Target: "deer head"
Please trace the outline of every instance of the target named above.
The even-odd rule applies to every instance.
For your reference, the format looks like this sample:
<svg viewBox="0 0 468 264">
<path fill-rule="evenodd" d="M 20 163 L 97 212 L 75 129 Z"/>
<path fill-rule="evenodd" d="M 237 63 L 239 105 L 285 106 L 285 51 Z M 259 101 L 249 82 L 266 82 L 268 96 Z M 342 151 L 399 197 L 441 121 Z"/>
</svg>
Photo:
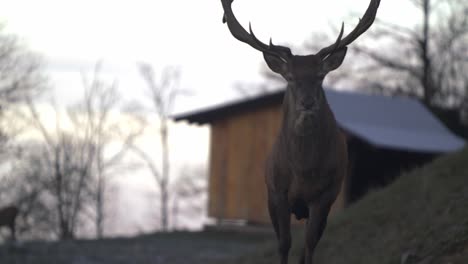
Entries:
<svg viewBox="0 0 468 264">
<path fill-rule="evenodd" d="M 336 41 L 331 45 L 320 50 L 317 54 L 313 54 L 304 56 L 292 54 L 291 50 L 287 47 L 272 44 L 271 38 L 268 45 L 256 38 L 249 24 L 249 33 L 241 26 L 234 15 L 231 7 L 233 0 L 221 0 L 225 14 L 222 22 L 227 22 L 228 27 L 233 36 L 239 40 L 262 52 L 265 60 L 269 68 L 273 71 L 281 75 L 288 83 L 289 91 L 296 105 L 296 109 L 307 111 L 314 107 L 317 94 L 322 88 L 322 84 L 323 80 L 328 73 L 338 68 L 343 61 L 347 50 L 347 46 L 355 40 L 369 28 L 375 19 L 376 13 L 381 0 L 371 0 L 367 10 L 363 17 L 359 22 L 355 29 L 343 38 L 344 24 L 342 24 L 340 33 Z"/>
</svg>

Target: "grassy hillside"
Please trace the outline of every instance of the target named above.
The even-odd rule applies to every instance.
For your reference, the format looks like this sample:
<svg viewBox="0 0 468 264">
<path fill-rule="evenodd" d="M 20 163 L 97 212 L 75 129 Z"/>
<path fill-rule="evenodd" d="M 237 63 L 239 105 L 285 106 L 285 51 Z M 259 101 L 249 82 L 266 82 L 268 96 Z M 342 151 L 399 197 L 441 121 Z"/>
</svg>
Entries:
<svg viewBox="0 0 468 264">
<path fill-rule="evenodd" d="M 468 148 L 460 152 L 440 158 L 431 164 L 422 168 L 406 174 L 389 187 L 372 193 L 340 214 L 330 219 L 328 227 L 317 249 L 316 258 L 316 263 L 321 264 L 378 264 L 422 263 L 426 264 L 437 263 L 468 264 Z M 272 243 L 253 254 L 235 262 L 247 264 L 277 263 L 276 245 Z M 303 244 L 302 229 L 295 237 L 291 254 L 292 262 L 296 264 Z"/>
<path fill-rule="evenodd" d="M 404 175 L 388 188 L 374 192 L 342 213 L 332 217 L 317 250 L 315 264 L 468 264 L 468 148 L 461 152 L 443 157 L 425 167 Z M 206 231 L 197 233 L 181 232 L 149 235 L 132 238 L 117 238 L 113 239 L 52 242 L 29 242 L 16 245 L 0 245 L 0 263 L 17 264 L 68 263 L 97 264 L 118 263 L 122 264 L 139 263 L 184 264 L 210 263 L 263 264 L 278 263 L 274 234 L 239 232 Z M 297 263 L 303 243 L 302 230 L 297 230 L 294 235 L 291 263 Z"/>
</svg>

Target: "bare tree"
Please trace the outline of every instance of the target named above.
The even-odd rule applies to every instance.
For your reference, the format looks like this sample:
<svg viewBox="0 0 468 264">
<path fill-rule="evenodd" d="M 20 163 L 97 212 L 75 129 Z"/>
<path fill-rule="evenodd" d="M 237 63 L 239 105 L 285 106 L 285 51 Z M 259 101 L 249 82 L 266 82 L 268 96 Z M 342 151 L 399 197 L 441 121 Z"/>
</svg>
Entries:
<svg viewBox="0 0 468 264">
<path fill-rule="evenodd" d="M 151 101 L 152 112 L 156 114 L 157 120 L 159 127 L 159 132 L 161 147 L 161 161 L 157 162 L 144 151 L 140 148 L 134 147 L 135 152 L 142 158 L 148 167 L 156 182 L 160 193 L 160 209 L 161 229 L 167 232 L 169 225 L 169 207 L 170 195 L 169 191 L 170 181 L 170 167 L 168 139 L 169 135 L 169 115 L 173 108 L 176 98 L 180 95 L 187 92 L 179 88 L 179 71 L 174 68 L 167 68 L 161 73 L 161 78 L 157 79 L 152 66 L 146 63 L 140 63 L 138 66 L 142 77 L 147 85 L 148 96 Z"/>
<path fill-rule="evenodd" d="M 29 100 L 27 112 L 18 112 L 18 116 L 35 131 L 39 133 L 40 139 L 39 143 L 23 142 L 22 154 L 11 171 L 22 176 L 16 175 L 17 180 L 16 191 L 25 195 L 15 198 L 21 206 L 26 215 L 22 215 L 23 229 L 34 236 L 47 232 L 30 232 L 32 226 L 42 223 L 48 223 L 60 239 L 73 239 L 80 228 L 89 225 L 90 220 L 95 222 L 97 237 L 102 237 L 104 232 L 106 201 L 105 196 L 110 175 L 115 175 L 125 167 L 123 160 L 130 146 L 143 129 L 143 122 L 132 113 L 128 118 L 124 118 L 118 108 L 119 98 L 115 84 L 108 84 L 99 78 L 99 65 L 97 65 L 92 81 L 88 82 L 84 76 L 84 98 L 75 105 L 61 110 L 55 105 L 52 112 L 55 116 L 55 126 L 48 125 L 43 116 L 45 111 L 39 111 L 34 103 Z M 40 212 L 34 208 L 43 208 Z M 42 212 L 48 212 L 45 216 Z"/>
<path fill-rule="evenodd" d="M 25 233 L 25 237 L 37 237 L 42 235 L 46 238 L 73 239 L 78 228 L 84 224 L 86 206 L 90 201 L 90 188 L 93 180 L 89 169 L 95 152 L 95 147 L 75 136 L 61 129 L 54 137 L 47 131 L 49 139 L 41 142 L 23 142 L 23 152 L 14 164 L 11 173 L 15 172 L 13 190 L 16 202 L 20 208 L 22 222 L 19 233 Z M 50 234 L 55 234 L 51 238 Z"/>
<path fill-rule="evenodd" d="M 26 214 L 31 211 L 29 215 L 22 215 L 25 230 L 40 218 L 40 212 L 31 207 L 48 208 L 48 215 L 53 215 L 56 220 L 46 219 L 41 222 L 49 222 L 56 227 L 58 237 L 62 239 L 74 238 L 78 229 L 94 221 L 96 228 L 96 237 L 102 237 L 104 232 L 105 212 L 106 208 L 105 199 L 109 177 L 123 171 L 126 166 L 123 162 L 125 155 L 135 139 L 142 131 L 144 127 L 143 120 L 119 98 L 116 82 L 106 82 L 99 75 L 100 63 L 97 63 L 91 82 L 83 73 L 84 96 L 78 103 L 70 107 L 59 108 L 55 103 L 51 103 L 53 115 L 46 119 L 44 117 L 46 111 L 33 102 L 29 94 L 26 94 L 27 111 L 18 110 L 14 112 L 16 119 L 23 120 L 21 125 L 38 134 L 34 138 L 40 137 L 39 142 L 22 142 L 22 154 L 17 159 L 22 161 L 17 163 L 11 172 L 18 181 L 10 181 L 2 186 L 14 185 L 19 181 L 23 180 L 23 185 L 16 184 L 16 189 L 25 195 L 15 198 Z M 55 114 L 55 127 L 45 120 L 51 120 Z M 48 197 L 44 203 L 34 201 L 43 201 L 37 197 Z M 121 111 L 120 106 L 124 107 L 125 114 Z M 24 177 L 17 177 L 18 171 Z M 26 168 L 34 168 L 33 172 Z M 50 208 L 50 204 L 54 204 L 54 208 Z M 41 152 L 39 156 L 32 155 Z"/>
<path fill-rule="evenodd" d="M 2 187 L 6 187 L 3 191 L 7 199 L 15 201 L 16 206 L 20 209 L 17 224 L 17 230 L 18 234 L 21 239 L 53 239 L 58 237 L 58 231 L 56 223 L 55 210 L 51 202 L 50 195 L 46 187 L 48 186 L 49 173 L 44 165 L 44 147 L 34 142 L 28 142 L 28 150 L 20 154 L 12 163 L 12 169 L 8 177 L 3 178 L 7 181 L 2 181 Z"/>
<path fill-rule="evenodd" d="M 95 216 L 96 236 L 101 239 L 104 234 L 104 225 L 106 217 L 106 195 L 110 176 L 116 175 L 128 169 L 124 161 L 126 155 L 137 137 L 142 133 L 144 126 L 144 120 L 133 111 L 129 115 L 125 115 L 119 108 L 128 105 L 121 100 L 117 90 L 117 81 L 111 83 L 104 81 L 100 76 L 101 63 L 97 63 L 93 75 L 91 82 L 83 74 L 84 96 L 82 101 L 73 107 L 69 109 L 68 113 L 73 123 L 75 128 L 80 129 L 83 137 L 85 141 L 90 142 L 96 147 L 92 171 L 96 181 L 93 190 L 95 202 Z"/>
<path fill-rule="evenodd" d="M 47 89 L 47 84 L 46 78 L 42 71 L 42 61 L 38 54 L 31 52 L 23 42 L 15 35 L 4 33 L 2 24 L 0 27 L 0 184 L 0 197 L 1 205 L 3 206 L 9 203 L 13 203 L 25 211 L 26 194 L 23 192 L 16 193 L 12 191 L 19 189 L 14 187 L 18 184 L 18 175 L 11 175 L 9 169 L 18 154 L 21 150 L 13 139 L 22 132 L 22 128 L 18 124 L 15 112 L 20 104 L 24 104 L 28 98 L 35 98 Z M 20 233 L 24 228 L 19 228 Z M 24 184 L 20 186 L 25 186 L 28 184 Z"/>
<path fill-rule="evenodd" d="M 28 50 L 26 46 L 14 35 L 3 33 L 3 26 L 0 25 L 0 110 L 4 111 L 12 104 L 25 102 L 26 98 L 31 98 L 41 93 L 46 87 L 46 79 L 41 70 L 41 60 L 38 55 Z"/>
<path fill-rule="evenodd" d="M 466 74 L 468 67 L 468 2 L 461 0 L 445 0 L 441 1 L 429 0 L 409 0 L 420 12 L 421 21 L 413 27 L 399 25 L 397 20 L 393 21 L 376 20 L 376 29 L 369 32 L 374 41 L 352 47 L 353 65 L 348 65 L 338 78 L 345 81 L 355 81 L 359 87 L 363 87 L 375 92 L 387 94 L 402 94 L 422 99 L 427 105 L 459 107 L 467 101 L 468 87 L 468 79 Z M 308 44 L 310 49 L 315 46 Z M 355 62 L 360 58 L 360 63 Z"/>
<path fill-rule="evenodd" d="M 49 189 L 56 200 L 56 211 L 58 218 L 59 235 L 60 239 L 71 239 L 75 238 L 80 215 L 85 209 L 86 204 L 90 202 L 90 188 L 92 185 L 92 163 L 96 153 L 96 146 L 91 143 L 61 131 L 58 138 L 53 147 L 53 153 L 49 152 L 53 158 L 47 161 L 47 165 L 52 169 Z"/>
<path fill-rule="evenodd" d="M 43 186 L 37 182 L 45 178 L 37 176 L 44 171 L 38 169 L 39 158 L 43 154 L 33 143 L 29 147 L 34 150 L 27 153 L 31 155 L 24 155 L 22 152 L 12 163 L 12 169 L 9 175 L 3 177 L 2 182 L 2 193 L 6 199 L 14 201 L 17 207 L 20 208 L 20 215 L 18 216 L 17 227 L 17 231 L 21 238 L 39 238 L 43 227 L 46 226 L 46 233 L 52 233 L 50 211 L 41 207 L 42 203 L 42 199 L 32 193 L 39 193 Z M 44 213 L 48 216 L 46 221 L 37 221 L 40 219 L 44 220 L 46 218 L 40 217 L 30 217 L 33 215 L 39 215 L 39 212 Z M 37 211 L 34 209 L 40 209 L 41 209 Z"/>
<path fill-rule="evenodd" d="M 13 105 L 24 103 L 26 98 L 30 97 L 34 98 L 46 89 L 46 79 L 41 69 L 42 63 L 40 57 L 36 54 L 30 51 L 25 44 L 14 35 L 5 33 L 3 29 L 3 25 L 0 25 L 0 165 L 7 160 L 14 150 L 14 146 L 7 143 L 12 143 L 11 137 L 17 134 L 17 130 L 12 133 L 7 133 L 4 128 L 8 127 L 10 131 L 15 120 L 9 116 Z"/>
</svg>

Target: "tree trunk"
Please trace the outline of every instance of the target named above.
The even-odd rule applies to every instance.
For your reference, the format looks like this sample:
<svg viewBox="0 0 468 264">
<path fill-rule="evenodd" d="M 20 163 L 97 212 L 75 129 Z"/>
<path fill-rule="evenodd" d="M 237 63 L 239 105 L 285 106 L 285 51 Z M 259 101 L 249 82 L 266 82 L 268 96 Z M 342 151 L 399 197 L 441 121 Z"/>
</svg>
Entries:
<svg viewBox="0 0 468 264">
<path fill-rule="evenodd" d="M 99 174 L 98 177 L 97 185 L 96 206 L 96 236 L 99 240 L 103 238 L 103 234 L 104 210 L 104 198 L 103 200 L 104 192 L 104 187 L 103 180 Z"/>
<path fill-rule="evenodd" d="M 178 224 L 179 206 L 178 199 L 175 199 L 173 203 L 172 214 L 171 218 L 172 226 L 172 230 L 177 230 L 178 228 Z"/>
<path fill-rule="evenodd" d="M 431 105 L 434 93 L 432 78 L 431 73 L 432 72 L 431 67 L 431 63 L 429 51 L 429 46 L 430 38 L 429 34 L 430 28 L 429 30 L 430 24 L 430 4 L 431 4 L 430 0 L 423 0 L 423 37 L 421 42 L 422 48 L 422 52 L 421 57 L 423 65 L 423 74 L 422 72 L 421 80 L 424 92 L 424 101 L 427 105 Z"/>
<path fill-rule="evenodd" d="M 64 211 L 64 204 L 62 186 L 63 179 L 59 162 L 60 155 L 60 151 L 57 147 L 55 150 L 54 168 L 55 182 L 55 189 L 57 200 L 57 205 L 56 203 L 57 211 L 57 215 L 59 223 L 59 239 L 63 240 L 69 238 L 68 225 Z"/>
<path fill-rule="evenodd" d="M 74 238 L 74 234 L 73 230 L 70 229 L 70 226 L 66 220 L 64 223 L 64 226 L 61 227 L 60 238 L 60 240 L 73 240 Z"/>
<path fill-rule="evenodd" d="M 168 231 L 168 222 L 169 222 L 168 218 L 169 212 L 168 208 L 169 196 L 168 190 L 169 182 L 169 158 L 168 137 L 168 133 L 167 120 L 163 115 L 161 118 L 161 124 L 160 131 L 161 135 L 162 153 L 162 171 L 160 187 L 161 195 L 161 227 L 163 232 Z"/>
<path fill-rule="evenodd" d="M 161 228 L 163 232 L 169 231 L 168 230 L 168 196 L 167 184 L 165 187 L 161 188 Z"/>
</svg>

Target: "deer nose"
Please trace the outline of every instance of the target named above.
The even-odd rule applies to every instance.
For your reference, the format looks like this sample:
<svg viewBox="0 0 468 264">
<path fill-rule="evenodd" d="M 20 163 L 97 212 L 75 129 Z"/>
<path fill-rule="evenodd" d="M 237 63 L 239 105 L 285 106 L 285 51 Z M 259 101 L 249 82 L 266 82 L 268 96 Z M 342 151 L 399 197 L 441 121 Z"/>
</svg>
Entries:
<svg viewBox="0 0 468 264">
<path fill-rule="evenodd" d="M 302 107 L 305 109 L 309 109 L 313 108 L 314 104 L 314 101 L 312 100 L 303 100 L 301 103 Z"/>
</svg>

